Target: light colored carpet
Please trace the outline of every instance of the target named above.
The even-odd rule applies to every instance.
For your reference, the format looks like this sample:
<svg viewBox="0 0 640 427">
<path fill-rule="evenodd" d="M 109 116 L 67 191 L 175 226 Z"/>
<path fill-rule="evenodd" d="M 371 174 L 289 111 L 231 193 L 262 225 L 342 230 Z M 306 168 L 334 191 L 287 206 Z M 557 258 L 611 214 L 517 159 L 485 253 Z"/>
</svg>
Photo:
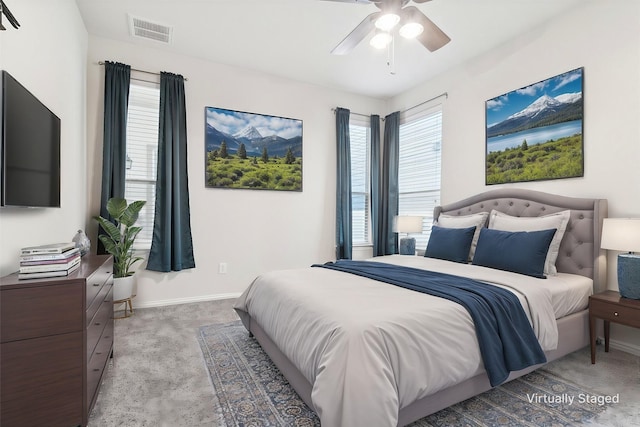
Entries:
<svg viewBox="0 0 640 427">
<path fill-rule="evenodd" d="M 136 426 L 198 427 L 226 426 L 222 408 L 213 390 L 197 338 L 199 328 L 207 325 L 228 323 L 238 319 L 232 308 L 233 300 L 214 301 L 136 310 L 133 317 L 116 321 L 115 334 L 115 357 L 105 376 L 99 397 L 89 421 L 89 427 Z M 620 393 L 620 403 L 613 405 L 593 419 L 591 425 L 611 426 L 615 427 L 640 426 L 640 357 L 613 349 L 607 354 L 599 345 L 596 365 L 591 365 L 588 347 L 544 367 L 550 372 L 589 389 L 609 394 Z"/>
</svg>

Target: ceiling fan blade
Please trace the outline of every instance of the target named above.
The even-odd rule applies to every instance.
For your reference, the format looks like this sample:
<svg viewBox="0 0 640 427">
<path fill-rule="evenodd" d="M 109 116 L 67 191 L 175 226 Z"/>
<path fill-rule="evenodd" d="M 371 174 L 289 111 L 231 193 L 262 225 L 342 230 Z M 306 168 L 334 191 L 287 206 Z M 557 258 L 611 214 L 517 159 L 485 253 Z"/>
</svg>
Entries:
<svg viewBox="0 0 640 427">
<path fill-rule="evenodd" d="M 419 4 L 421 3 L 425 3 L 429 1 L 432 1 L 430 0 L 413 0 L 414 2 Z"/>
<path fill-rule="evenodd" d="M 375 20 L 380 16 L 381 12 L 374 12 L 368 16 L 331 51 L 332 54 L 337 55 L 345 55 L 349 53 L 364 39 L 375 29 Z"/>
<path fill-rule="evenodd" d="M 441 29 L 414 6 L 409 6 L 402 10 L 403 14 L 403 18 L 407 21 L 420 23 L 425 30 L 415 38 L 430 51 L 432 52 L 444 46 L 451 40 Z"/>
</svg>

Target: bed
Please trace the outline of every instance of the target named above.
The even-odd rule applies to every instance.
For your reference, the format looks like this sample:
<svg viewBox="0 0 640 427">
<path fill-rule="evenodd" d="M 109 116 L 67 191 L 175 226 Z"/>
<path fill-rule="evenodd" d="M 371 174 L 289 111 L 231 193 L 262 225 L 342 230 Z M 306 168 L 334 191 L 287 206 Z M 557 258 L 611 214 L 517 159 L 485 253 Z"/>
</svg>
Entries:
<svg viewBox="0 0 640 427">
<path fill-rule="evenodd" d="M 465 308 L 453 302 L 356 275 L 325 268 L 308 268 L 266 273 L 255 280 L 236 302 L 234 306 L 247 330 L 253 335 L 307 405 L 318 413 L 323 426 L 402 426 L 490 389 L 492 385 L 482 360 L 473 322 Z M 601 199 L 573 198 L 522 189 L 500 189 L 479 194 L 457 202 L 435 208 L 436 227 L 448 231 L 471 218 L 488 217 L 485 225 L 502 230 L 484 230 L 479 240 L 474 236 L 472 251 L 477 249 L 476 260 L 486 253 L 489 232 L 520 236 L 521 220 L 532 224 L 562 215 L 564 232 L 557 244 L 557 259 L 549 266 L 549 255 L 543 260 L 544 268 L 556 268 L 543 279 L 474 263 L 455 262 L 429 257 L 395 255 L 375 258 L 366 262 L 376 266 L 380 263 L 467 277 L 508 289 L 520 302 L 548 362 L 588 345 L 588 295 L 605 289 L 606 257 L 600 247 L 602 220 L 607 214 L 607 200 Z M 508 373 L 507 382 L 543 365 L 539 363 Z M 525 231 L 532 231 L 529 225 L 523 225 Z"/>
</svg>

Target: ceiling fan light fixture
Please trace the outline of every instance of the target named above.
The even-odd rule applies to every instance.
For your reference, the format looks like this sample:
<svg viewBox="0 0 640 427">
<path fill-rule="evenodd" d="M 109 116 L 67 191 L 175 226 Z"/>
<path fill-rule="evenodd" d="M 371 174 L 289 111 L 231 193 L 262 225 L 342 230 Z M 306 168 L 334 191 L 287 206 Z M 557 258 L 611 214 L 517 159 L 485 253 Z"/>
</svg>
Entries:
<svg viewBox="0 0 640 427">
<path fill-rule="evenodd" d="M 381 32 L 378 32 L 372 37 L 370 41 L 370 45 L 377 49 L 383 49 L 387 47 L 391 41 L 392 37 L 389 33 L 380 31 Z"/>
<path fill-rule="evenodd" d="M 399 30 L 399 34 L 404 38 L 411 39 L 415 38 L 419 35 L 424 31 L 424 27 L 420 23 L 414 22 L 410 22 L 403 25 Z"/>
<path fill-rule="evenodd" d="M 400 20 L 400 16 L 394 13 L 387 13 L 380 16 L 375 22 L 375 26 L 379 29 L 383 31 L 389 31 L 397 25 Z"/>
</svg>

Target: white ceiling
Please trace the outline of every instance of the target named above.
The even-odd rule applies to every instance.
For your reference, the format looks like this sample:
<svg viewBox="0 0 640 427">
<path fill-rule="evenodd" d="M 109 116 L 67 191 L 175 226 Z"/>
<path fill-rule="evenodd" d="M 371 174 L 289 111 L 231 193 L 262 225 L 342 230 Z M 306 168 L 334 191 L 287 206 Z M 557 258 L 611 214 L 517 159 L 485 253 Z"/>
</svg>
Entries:
<svg viewBox="0 0 640 427">
<path fill-rule="evenodd" d="M 395 76 L 388 71 L 386 51 L 379 51 L 369 46 L 367 38 L 347 56 L 330 55 L 330 50 L 370 13 L 378 10 L 374 5 L 313 0 L 76 0 L 88 32 L 94 35 L 180 53 L 216 62 L 264 72 L 295 80 L 380 98 L 387 98 L 400 93 L 454 66 L 504 43 L 578 6 L 584 0 L 435 0 L 420 4 L 413 3 L 453 40 L 437 51 L 431 53 L 416 41 L 397 38 L 395 46 Z M 128 14 L 173 27 L 173 39 L 170 45 L 134 37 L 129 34 Z"/>
</svg>

